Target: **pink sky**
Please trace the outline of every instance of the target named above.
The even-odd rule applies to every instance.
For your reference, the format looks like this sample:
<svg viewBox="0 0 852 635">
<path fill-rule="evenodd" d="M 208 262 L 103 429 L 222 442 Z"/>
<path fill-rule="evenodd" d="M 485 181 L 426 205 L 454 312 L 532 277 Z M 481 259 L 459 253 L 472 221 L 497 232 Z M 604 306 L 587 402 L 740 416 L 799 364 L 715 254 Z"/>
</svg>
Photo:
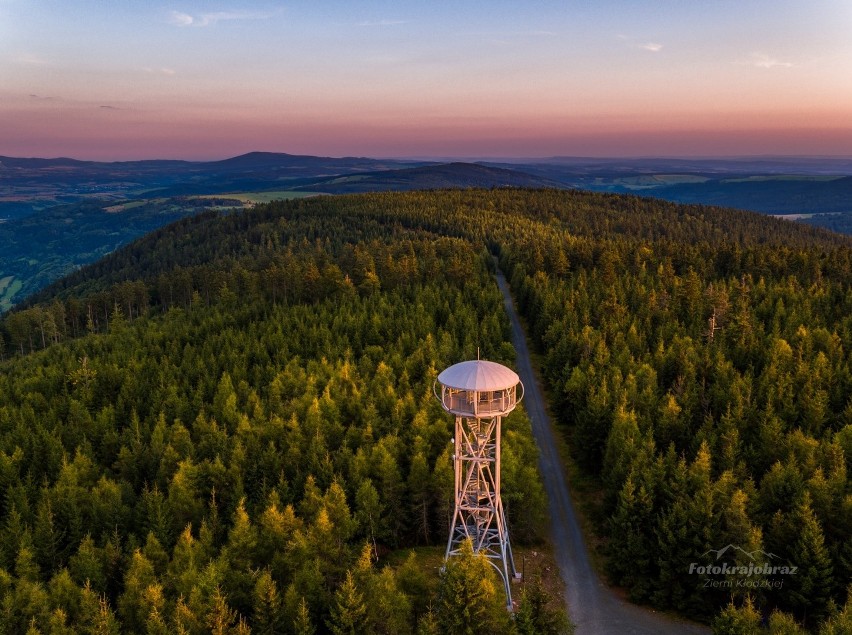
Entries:
<svg viewBox="0 0 852 635">
<path fill-rule="evenodd" d="M 255 150 L 339 156 L 694 156 L 775 154 L 852 156 L 852 6 L 844 0 L 817 0 L 808 4 L 790 0 L 704 3 L 608 1 L 569 10 L 561 3 L 472 2 L 460 8 L 450 3 L 401 2 L 257 4 L 234 7 L 188 2 L 179 7 L 130 1 L 105 12 L 103 3 L 87 0 L 59 7 L 44 0 L 0 0 L 0 154 L 15 156 L 68 156 L 106 160 L 148 158 L 215 159 Z"/>
</svg>

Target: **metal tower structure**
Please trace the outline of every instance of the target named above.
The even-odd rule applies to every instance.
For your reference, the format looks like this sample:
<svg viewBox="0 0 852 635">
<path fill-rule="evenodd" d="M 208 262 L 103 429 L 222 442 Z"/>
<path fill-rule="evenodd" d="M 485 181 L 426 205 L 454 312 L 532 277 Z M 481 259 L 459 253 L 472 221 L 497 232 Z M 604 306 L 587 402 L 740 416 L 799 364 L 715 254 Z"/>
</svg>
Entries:
<svg viewBox="0 0 852 635">
<path fill-rule="evenodd" d="M 504 510 L 500 494 L 501 436 L 501 419 L 512 411 L 523 396 L 523 385 L 515 372 L 500 364 L 483 360 L 461 362 L 450 367 L 438 375 L 433 389 L 444 409 L 455 416 L 454 457 L 455 487 L 455 504 L 445 558 L 458 554 L 461 544 L 467 539 L 471 540 L 475 552 L 485 554 L 504 582 L 508 609 L 512 611 L 511 578 L 521 578 L 515 568 Z"/>
</svg>

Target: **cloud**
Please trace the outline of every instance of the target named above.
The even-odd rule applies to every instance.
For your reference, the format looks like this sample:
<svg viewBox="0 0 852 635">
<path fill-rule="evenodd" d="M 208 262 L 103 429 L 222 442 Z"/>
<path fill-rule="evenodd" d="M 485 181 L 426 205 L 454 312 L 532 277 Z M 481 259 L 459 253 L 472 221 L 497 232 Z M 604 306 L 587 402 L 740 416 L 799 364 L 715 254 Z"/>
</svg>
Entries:
<svg viewBox="0 0 852 635">
<path fill-rule="evenodd" d="M 172 11 L 169 16 L 169 23 L 176 26 L 183 27 L 200 27 L 215 26 L 218 22 L 225 21 L 248 20 L 256 20 L 271 17 L 271 14 L 265 13 L 254 13 L 234 11 L 224 11 L 194 15 L 178 11 Z"/>
<path fill-rule="evenodd" d="M 112 110 L 121 110 L 121 108 L 116 107 L 108 105 L 101 105 L 99 106 L 101 109 Z"/>
<path fill-rule="evenodd" d="M 17 56 L 16 59 L 19 63 L 36 66 L 45 66 L 51 63 L 45 59 L 33 54 L 26 53 Z"/>
<path fill-rule="evenodd" d="M 629 49 L 639 49 L 653 53 L 658 53 L 665 47 L 662 43 L 651 41 L 647 41 L 643 42 L 636 37 L 621 33 L 615 33 L 614 38 L 624 44 L 620 45 Z"/>
<path fill-rule="evenodd" d="M 769 69 L 778 67 L 789 68 L 794 66 L 794 63 L 779 60 L 765 53 L 759 52 L 754 52 L 749 63 L 754 66 L 760 68 Z"/>
<path fill-rule="evenodd" d="M 364 21 L 357 23 L 357 26 L 364 27 L 391 26 L 401 25 L 410 22 L 406 20 L 399 20 L 381 19 L 383 20 L 371 21 Z"/>
<path fill-rule="evenodd" d="M 165 67 L 157 69 L 150 67 L 143 67 L 141 70 L 146 73 L 151 74 L 160 74 L 168 76 L 172 76 L 176 74 L 175 70 L 171 68 Z"/>
<path fill-rule="evenodd" d="M 43 96 L 35 94 L 28 94 L 29 98 L 40 101 L 52 101 L 56 100 L 56 98 L 51 96 Z"/>
<path fill-rule="evenodd" d="M 190 26 L 194 24 L 194 19 L 191 15 L 181 12 L 176 11 L 172 11 L 169 18 L 169 22 L 174 25 L 179 26 Z"/>
</svg>

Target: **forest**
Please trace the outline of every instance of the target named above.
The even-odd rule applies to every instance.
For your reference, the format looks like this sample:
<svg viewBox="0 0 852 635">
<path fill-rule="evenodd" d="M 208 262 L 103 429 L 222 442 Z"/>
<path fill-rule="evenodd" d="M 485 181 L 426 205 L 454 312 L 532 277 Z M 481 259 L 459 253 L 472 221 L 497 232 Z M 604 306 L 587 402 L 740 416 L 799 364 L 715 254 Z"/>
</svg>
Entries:
<svg viewBox="0 0 852 635">
<path fill-rule="evenodd" d="M 0 628 L 2 633 L 311 633 L 432 633 L 470 623 L 502 633 L 524 626 L 510 621 L 490 565 L 471 553 L 444 573 L 425 569 L 413 547 L 445 544 L 452 501 L 452 421 L 431 394 L 438 370 L 477 353 L 511 365 L 514 354 L 487 252 L 467 241 L 393 223 L 278 205 L 238 214 L 207 214 L 169 227 L 81 273 L 75 287 L 3 319 L 5 361 L 0 368 Z M 528 422 L 520 410 L 506 421 L 503 440 L 504 500 L 516 543 L 541 541 L 545 503 Z M 544 590 L 532 583 L 520 604 L 530 632 L 555 620 Z M 468 603 L 480 609 L 458 622 Z"/>
<path fill-rule="evenodd" d="M 852 239 L 828 232 L 746 212 L 587 192 L 501 188 L 328 197 L 273 203 L 238 213 L 206 213 L 165 227 L 46 288 L 2 321 L 0 382 L 0 595 L 6 632 L 379 632 L 462 632 L 449 605 L 457 572 L 449 566 L 436 588 L 412 558 L 392 568 L 385 557 L 401 548 L 443 542 L 451 487 L 450 421 L 429 392 L 439 369 L 475 354 L 511 365 L 508 325 L 489 267 L 497 255 L 542 357 L 542 369 L 574 461 L 591 491 L 585 497 L 609 578 L 635 601 L 713 623 L 716 633 L 843 633 L 852 630 L 852 490 L 848 475 L 852 462 Z M 513 541 L 532 542 L 542 539 L 545 504 L 528 423 L 520 411 L 507 420 L 503 489 Z M 561 632 L 558 620 L 531 591 L 514 622 L 478 623 L 480 631 Z M 730 544 L 724 559 L 733 568 L 770 561 L 797 570 L 795 575 L 696 574 Z"/>
</svg>

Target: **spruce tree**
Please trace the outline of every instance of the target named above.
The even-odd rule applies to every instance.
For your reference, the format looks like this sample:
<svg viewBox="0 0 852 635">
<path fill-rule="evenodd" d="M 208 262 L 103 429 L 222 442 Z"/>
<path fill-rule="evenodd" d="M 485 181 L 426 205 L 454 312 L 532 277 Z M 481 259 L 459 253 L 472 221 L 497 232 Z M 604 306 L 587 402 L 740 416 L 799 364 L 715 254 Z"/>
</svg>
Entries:
<svg viewBox="0 0 852 635">
<path fill-rule="evenodd" d="M 367 627 L 367 608 L 362 594 L 357 587 L 351 571 L 347 571 L 345 580 L 335 593 L 330 615 L 327 624 L 333 635 L 364 635 L 368 632 Z"/>
<path fill-rule="evenodd" d="M 573 628 L 569 621 L 565 612 L 553 606 L 555 602 L 544 586 L 540 575 L 534 575 L 530 581 L 526 582 L 521 597 L 519 609 L 515 617 L 515 627 L 518 635 L 566 635 L 573 632 Z"/>
<path fill-rule="evenodd" d="M 760 635 L 761 616 L 754 606 L 752 598 L 748 596 L 741 607 L 736 606 L 732 601 L 714 620 L 712 626 L 714 635 Z"/>
<path fill-rule="evenodd" d="M 301 597 L 298 606 L 296 616 L 293 622 L 293 627 L 294 635 L 315 635 L 316 629 L 313 624 L 307 604 L 306 599 Z"/>
<path fill-rule="evenodd" d="M 443 631 L 457 635 L 473 635 L 486 632 L 495 634 L 508 632 L 509 626 L 504 593 L 498 586 L 495 573 L 484 554 L 473 552 L 472 544 L 469 539 L 461 544 L 458 554 L 448 559 L 441 576 L 439 591 L 438 612 L 438 621 Z"/>
<path fill-rule="evenodd" d="M 273 635 L 284 632 L 284 617 L 282 601 L 275 582 L 267 569 L 261 573 L 254 588 L 252 630 L 255 635 Z"/>
<path fill-rule="evenodd" d="M 784 595 L 791 608 L 809 625 L 813 625 L 825 618 L 828 612 L 833 584 L 833 570 L 830 555 L 824 543 L 824 536 L 820 524 L 811 507 L 810 496 L 807 491 L 802 501 L 794 511 L 794 525 L 797 535 L 790 554 L 791 563 L 798 567 L 796 574 L 788 576 L 787 587 Z"/>
</svg>

